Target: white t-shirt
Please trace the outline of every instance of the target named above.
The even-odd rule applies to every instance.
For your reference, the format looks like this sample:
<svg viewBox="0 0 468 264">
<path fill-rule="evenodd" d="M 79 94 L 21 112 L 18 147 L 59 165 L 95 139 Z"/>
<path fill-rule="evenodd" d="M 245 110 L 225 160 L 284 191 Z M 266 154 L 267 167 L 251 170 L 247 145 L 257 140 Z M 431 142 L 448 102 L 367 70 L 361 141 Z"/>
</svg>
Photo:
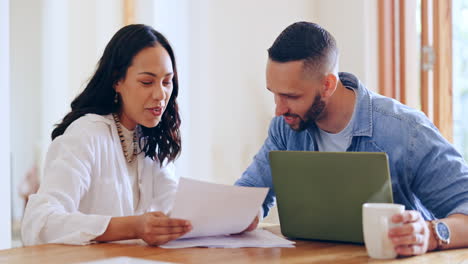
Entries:
<svg viewBox="0 0 468 264">
<path fill-rule="evenodd" d="M 356 109 L 356 103 L 354 108 L 352 116 L 346 127 L 341 131 L 335 134 L 326 132 L 318 127 L 319 132 L 316 138 L 319 151 L 328 152 L 345 152 L 351 144 L 352 138 L 352 134 L 354 119 Z"/>
</svg>

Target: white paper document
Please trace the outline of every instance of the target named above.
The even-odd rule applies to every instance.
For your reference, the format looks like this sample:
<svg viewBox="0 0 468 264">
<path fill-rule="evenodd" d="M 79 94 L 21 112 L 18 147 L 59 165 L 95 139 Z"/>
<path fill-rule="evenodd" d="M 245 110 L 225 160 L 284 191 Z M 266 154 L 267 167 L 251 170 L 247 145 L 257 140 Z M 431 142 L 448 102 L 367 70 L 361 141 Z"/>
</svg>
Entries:
<svg viewBox="0 0 468 264">
<path fill-rule="evenodd" d="M 193 229 L 181 238 L 224 235 L 238 233 L 242 231 L 248 227 L 258 213 L 268 191 L 268 188 L 244 187 L 211 183 L 194 180 L 193 179 L 181 178 L 175 198 L 174 206 L 170 214 L 170 218 L 178 218 L 191 221 Z"/>
<path fill-rule="evenodd" d="M 295 242 L 283 238 L 263 229 L 256 229 L 256 230 L 238 235 L 228 235 L 205 237 L 188 238 L 171 241 L 159 247 L 162 248 L 171 248 L 173 249 L 177 248 L 200 247 L 232 248 L 251 247 L 294 247 Z"/>
</svg>

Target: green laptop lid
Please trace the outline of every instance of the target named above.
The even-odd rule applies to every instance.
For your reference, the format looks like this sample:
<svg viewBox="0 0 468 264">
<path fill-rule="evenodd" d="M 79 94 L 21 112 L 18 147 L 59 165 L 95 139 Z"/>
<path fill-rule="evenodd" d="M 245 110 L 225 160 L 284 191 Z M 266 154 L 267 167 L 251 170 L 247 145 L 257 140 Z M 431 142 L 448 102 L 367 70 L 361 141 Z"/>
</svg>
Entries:
<svg viewBox="0 0 468 264">
<path fill-rule="evenodd" d="M 383 153 L 355 152 L 321 152 L 299 151 L 272 151 L 269 155 L 274 188 L 276 195 L 282 235 L 293 238 L 341 241 L 359 243 L 363 243 L 362 220 L 362 204 L 370 202 L 383 203 L 393 203 L 391 184 L 389 172 L 387 155 Z"/>
</svg>

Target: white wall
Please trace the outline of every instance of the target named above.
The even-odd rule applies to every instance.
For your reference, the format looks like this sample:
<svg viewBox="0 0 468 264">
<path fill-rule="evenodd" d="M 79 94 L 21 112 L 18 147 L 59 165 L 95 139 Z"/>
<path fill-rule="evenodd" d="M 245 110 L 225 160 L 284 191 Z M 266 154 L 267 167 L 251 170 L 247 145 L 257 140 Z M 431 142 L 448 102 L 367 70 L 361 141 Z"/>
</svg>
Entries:
<svg viewBox="0 0 468 264">
<path fill-rule="evenodd" d="M 70 42 L 69 37 L 74 34 L 69 28 L 68 18 L 69 14 L 69 9 L 68 1 L 54 0 L 42 0 L 42 18 L 40 30 L 42 38 L 41 71 L 42 80 L 40 101 L 41 107 L 39 118 L 41 125 L 40 143 L 41 165 L 51 140 L 50 136 L 54 125 L 63 117 L 68 108 L 71 93 L 69 69 L 70 47 Z"/>
<path fill-rule="evenodd" d="M 10 142 L 10 104 L 9 100 L 10 94 L 9 88 L 10 84 L 9 82 L 10 78 L 9 74 L 10 70 L 9 64 L 10 60 L 10 55 L 9 50 L 10 46 L 9 39 L 9 27 L 10 23 L 9 18 L 9 0 L 0 0 L 0 120 L 2 120 L 2 129 L 0 129 L 0 138 L 5 142 L 6 142 L 0 150 L 0 234 L 0 249 L 5 249 L 11 247 L 11 238 L 10 189 L 10 147 L 8 143 Z"/>
<path fill-rule="evenodd" d="M 67 54 L 69 58 L 68 64 L 69 86 L 71 88 L 69 105 L 72 99 L 77 95 L 82 92 L 89 79 L 95 71 L 98 61 L 102 55 L 105 47 L 112 37 L 123 25 L 123 1 L 107 0 L 82 0 L 78 1 L 69 1 L 67 18 L 69 23 L 67 29 L 69 31 L 68 40 L 68 50 Z"/>
<path fill-rule="evenodd" d="M 12 205 L 13 219 L 19 219 L 22 215 L 22 210 L 24 206 L 23 200 L 18 195 L 17 188 L 27 172 L 35 164 L 40 145 L 41 135 L 41 121 L 40 117 L 42 112 L 42 66 L 41 62 L 42 56 L 42 22 L 41 1 L 16 0 L 11 2 L 10 7 L 10 21 L 11 29 L 10 33 L 11 75 L 10 74 L 11 81 L 10 98 L 11 106 L 10 110 L 11 124 L 10 131 L 11 135 L 12 181 Z"/>
<path fill-rule="evenodd" d="M 373 0 L 321 0 L 313 2 L 317 4 L 315 10 L 317 19 L 316 21 L 331 33 L 336 39 L 341 54 L 340 61 L 340 71 L 346 71 L 354 74 L 371 90 L 378 91 L 377 50 L 378 49 L 377 42 L 378 38 L 377 33 L 377 1 Z"/>
</svg>

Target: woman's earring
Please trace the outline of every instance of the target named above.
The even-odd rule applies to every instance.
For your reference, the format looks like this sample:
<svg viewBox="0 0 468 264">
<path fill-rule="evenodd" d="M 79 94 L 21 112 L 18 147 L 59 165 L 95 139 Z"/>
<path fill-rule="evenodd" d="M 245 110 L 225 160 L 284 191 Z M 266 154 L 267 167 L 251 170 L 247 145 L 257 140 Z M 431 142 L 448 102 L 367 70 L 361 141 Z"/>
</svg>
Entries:
<svg viewBox="0 0 468 264">
<path fill-rule="evenodd" d="M 116 93 L 114 99 L 114 103 L 117 104 L 118 104 L 118 93 Z"/>
</svg>

